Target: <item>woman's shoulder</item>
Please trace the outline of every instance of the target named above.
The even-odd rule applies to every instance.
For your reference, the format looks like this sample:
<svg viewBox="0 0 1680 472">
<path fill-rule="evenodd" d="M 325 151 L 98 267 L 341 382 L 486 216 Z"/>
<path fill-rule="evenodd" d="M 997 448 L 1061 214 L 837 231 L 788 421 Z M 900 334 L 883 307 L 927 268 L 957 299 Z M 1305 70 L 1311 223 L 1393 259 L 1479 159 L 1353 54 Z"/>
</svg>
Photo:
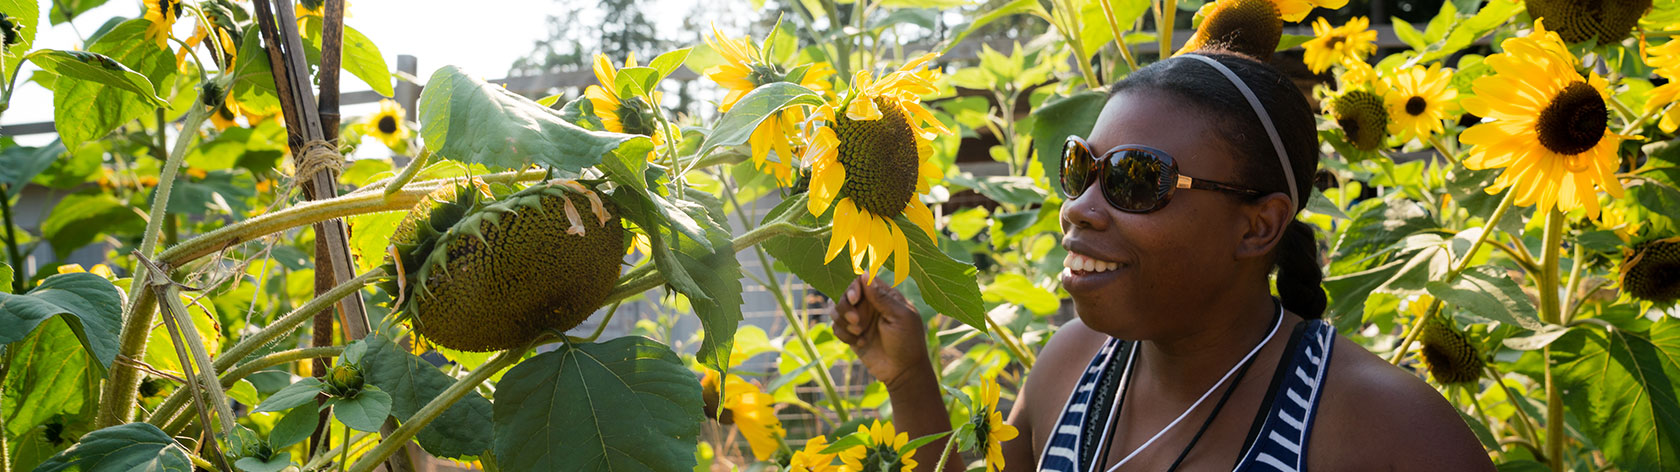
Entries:
<svg viewBox="0 0 1680 472">
<path fill-rule="evenodd" d="M 1311 440 L 1309 467 L 1320 470 L 1369 470 L 1375 468 L 1389 468 L 1393 470 L 1494 470 L 1487 454 L 1458 412 L 1439 392 L 1418 376 L 1391 364 L 1356 343 L 1338 335 L 1334 340 L 1333 353 Z"/>
</svg>

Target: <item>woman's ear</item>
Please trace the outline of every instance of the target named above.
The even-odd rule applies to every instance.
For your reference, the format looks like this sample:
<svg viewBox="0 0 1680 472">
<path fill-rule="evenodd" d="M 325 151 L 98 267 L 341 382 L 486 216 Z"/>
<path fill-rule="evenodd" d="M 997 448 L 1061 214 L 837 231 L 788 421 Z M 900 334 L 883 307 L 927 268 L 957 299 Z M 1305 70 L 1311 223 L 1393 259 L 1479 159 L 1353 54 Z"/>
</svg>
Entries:
<svg viewBox="0 0 1680 472">
<path fill-rule="evenodd" d="M 1246 225 L 1238 246 L 1236 254 L 1239 258 L 1263 257 L 1270 253 L 1282 238 L 1288 226 L 1294 219 L 1295 209 L 1287 196 L 1281 193 L 1271 193 L 1244 207 L 1243 213 L 1246 217 Z"/>
</svg>

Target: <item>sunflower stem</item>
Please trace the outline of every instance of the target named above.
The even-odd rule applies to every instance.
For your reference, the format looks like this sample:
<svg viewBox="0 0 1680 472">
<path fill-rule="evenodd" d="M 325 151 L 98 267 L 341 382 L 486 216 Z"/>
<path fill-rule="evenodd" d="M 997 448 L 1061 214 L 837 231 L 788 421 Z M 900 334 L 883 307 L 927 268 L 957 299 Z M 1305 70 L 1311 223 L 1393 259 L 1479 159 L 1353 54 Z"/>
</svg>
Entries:
<svg viewBox="0 0 1680 472">
<path fill-rule="evenodd" d="M 1445 283 L 1452 283 L 1469 265 L 1474 256 L 1496 231 L 1497 226 L 1515 202 L 1516 191 L 1507 190 L 1499 205 L 1487 219 L 1472 245 L 1440 280 Z M 1442 302 L 1435 298 L 1426 314 L 1417 318 L 1410 326 L 1402 341 L 1390 359 L 1391 364 L 1398 365 L 1408 352 L 1410 347 L 1421 334 L 1424 324 L 1440 310 Z"/>
<path fill-rule="evenodd" d="M 1568 325 L 1573 316 L 1573 308 L 1577 302 L 1578 296 L 1577 292 L 1580 287 L 1582 271 L 1584 267 L 1583 258 L 1583 247 L 1579 244 L 1575 244 L 1572 249 L 1571 266 L 1567 281 L 1564 285 L 1565 289 L 1562 294 L 1562 298 L 1559 305 L 1561 314 L 1559 323 Z"/>
<path fill-rule="evenodd" d="M 1559 262 L 1564 226 L 1564 215 L 1554 207 L 1548 213 L 1545 220 L 1545 231 L 1543 237 L 1543 252 L 1539 285 L 1541 314 L 1543 321 L 1552 324 L 1561 324 L 1561 308 L 1559 302 Z M 1543 350 L 1545 388 L 1547 395 L 1547 432 L 1545 445 L 1548 462 L 1552 470 L 1563 470 L 1564 414 L 1561 393 L 1553 372 L 1553 350 L 1548 344 Z"/>
<path fill-rule="evenodd" d="M 1178 0 L 1160 0 L 1157 4 L 1157 29 L 1159 36 L 1159 57 L 1164 58 L 1170 57 L 1172 51 L 1173 37 Z"/>
<path fill-rule="evenodd" d="M 1123 37 L 1123 33 L 1118 24 L 1112 8 L 1110 0 L 1099 0 L 1102 9 L 1106 20 L 1114 37 L 1117 49 L 1130 70 L 1135 70 L 1138 68 L 1137 63 Z"/>
<path fill-rule="evenodd" d="M 950 436 L 946 438 L 945 445 L 933 470 L 935 472 L 945 472 L 946 463 L 958 441 L 954 434 L 968 429 L 969 425 L 965 424 Z"/>
<path fill-rule="evenodd" d="M 1055 3 L 1056 10 L 1060 13 L 1061 20 L 1056 25 L 1076 55 L 1082 76 L 1085 80 L 1087 89 L 1094 89 L 1102 85 L 1090 65 L 1090 59 L 1080 33 L 1081 29 L 1077 18 L 1078 12 L 1071 0 L 1060 0 Z"/>
<path fill-rule="evenodd" d="M 1517 402 L 1514 392 L 1506 383 L 1502 373 L 1491 363 L 1485 363 L 1485 368 L 1490 376 L 1501 388 L 1505 394 L 1508 401 L 1516 412 L 1519 420 L 1516 429 L 1519 435 L 1523 435 L 1530 444 L 1538 444 L 1538 425 Z"/>
<path fill-rule="evenodd" d="M 1428 141 L 1430 145 L 1447 160 L 1456 166 L 1462 166 L 1461 162 L 1454 153 L 1449 150 L 1445 145 L 1440 136 L 1436 135 L 1431 135 Z"/>
<path fill-rule="evenodd" d="M 1483 422 L 1483 424 L 1491 429 L 1493 421 L 1492 416 L 1488 414 L 1477 394 L 1478 392 L 1471 391 L 1471 389 L 1461 387 L 1456 389 L 1468 397 L 1470 402 L 1478 419 Z M 1500 457 L 1502 463 L 1506 455 L 1505 449 L 1502 444 L 1493 451 Z"/>
<path fill-rule="evenodd" d="M 413 159 L 397 174 L 385 184 L 382 194 L 388 197 L 402 190 L 419 172 L 423 168 L 430 162 L 432 152 L 427 148 L 423 148 L 419 154 Z"/>
<path fill-rule="evenodd" d="M 531 347 L 543 342 L 542 338 L 524 347 L 503 352 L 449 387 L 405 421 L 394 431 L 379 442 L 378 446 L 358 459 L 348 470 L 355 472 L 370 472 L 380 465 L 388 458 L 405 447 L 408 442 L 424 427 L 442 414 L 451 406 L 493 375 L 515 364 Z"/>
<path fill-rule="evenodd" d="M 1031 370 L 1036 361 L 1036 356 L 1033 356 L 1028 350 L 1024 349 L 1019 340 L 1015 338 L 1014 334 L 998 324 L 988 314 L 983 316 L 987 325 L 994 335 L 1003 343 L 1006 348 L 1027 370 Z"/>
</svg>

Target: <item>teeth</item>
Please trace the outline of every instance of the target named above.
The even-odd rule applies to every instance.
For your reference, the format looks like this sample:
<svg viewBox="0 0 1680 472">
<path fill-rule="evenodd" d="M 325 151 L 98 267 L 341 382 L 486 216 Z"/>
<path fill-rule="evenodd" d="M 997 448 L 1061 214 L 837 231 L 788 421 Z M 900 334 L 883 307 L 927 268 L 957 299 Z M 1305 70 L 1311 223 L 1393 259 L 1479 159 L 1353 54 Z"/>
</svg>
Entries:
<svg viewBox="0 0 1680 472">
<path fill-rule="evenodd" d="M 1105 272 L 1114 270 L 1118 268 L 1118 264 L 1114 262 L 1096 260 L 1087 256 L 1074 253 L 1069 253 L 1064 259 L 1064 266 L 1071 271 L 1096 272 Z"/>
</svg>

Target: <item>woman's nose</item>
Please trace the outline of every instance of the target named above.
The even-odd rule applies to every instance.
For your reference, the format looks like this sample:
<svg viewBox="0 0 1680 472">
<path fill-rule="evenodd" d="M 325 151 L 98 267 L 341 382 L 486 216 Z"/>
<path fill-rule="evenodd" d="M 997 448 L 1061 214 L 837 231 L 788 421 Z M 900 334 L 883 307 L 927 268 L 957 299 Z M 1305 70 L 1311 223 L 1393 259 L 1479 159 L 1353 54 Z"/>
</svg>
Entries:
<svg viewBox="0 0 1680 472">
<path fill-rule="evenodd" d="M 1111 221 L 1107 206 L 1098 182 L 1092 181 L 1080 196 L 1064 203 L 1060 212 L 1060 223 L 1064 233 L 1075 227 L 1091 230 L 1100 231 L 1105 229 Z"/>
</svg>

